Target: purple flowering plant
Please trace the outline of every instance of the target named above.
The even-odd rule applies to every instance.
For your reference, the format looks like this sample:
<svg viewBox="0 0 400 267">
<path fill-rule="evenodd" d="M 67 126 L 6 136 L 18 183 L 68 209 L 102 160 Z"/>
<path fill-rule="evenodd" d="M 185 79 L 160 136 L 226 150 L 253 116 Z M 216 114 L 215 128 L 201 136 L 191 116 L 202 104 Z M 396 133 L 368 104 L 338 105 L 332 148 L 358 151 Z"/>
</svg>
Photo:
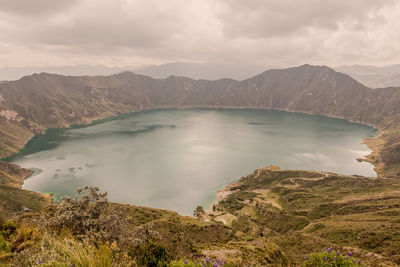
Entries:
<svg viewBox="0 0 400 267">
<path fill-rule="evenodd" d="M 175 267 L 220 267 L 225 266 L 223 267 L 228 267 L 239 266 L 236 264 L 232 263 L 221 260 L 222 259 L 216 260 L 211 260 L 211 259 L 207 257 L 207 258 L 197 261 L 188 260 L 188 259 L 176 261 L 171 261 L 168 266 Z"/>
<path fill-rule="evenodd" d="M 361 260 L 353 258 L 353 252 L 345 253 L 341 254 L 340 251 L 336 251 L 331 247 L 320 253 L 313 253 L 307 256 L 303 262 L 303 266 L 319 266 L 323 267 L 328 266 L 335 266 L 337 267 L 342 266 L 353 267 L 358 266 L 362 266 Z"/>
</svg>

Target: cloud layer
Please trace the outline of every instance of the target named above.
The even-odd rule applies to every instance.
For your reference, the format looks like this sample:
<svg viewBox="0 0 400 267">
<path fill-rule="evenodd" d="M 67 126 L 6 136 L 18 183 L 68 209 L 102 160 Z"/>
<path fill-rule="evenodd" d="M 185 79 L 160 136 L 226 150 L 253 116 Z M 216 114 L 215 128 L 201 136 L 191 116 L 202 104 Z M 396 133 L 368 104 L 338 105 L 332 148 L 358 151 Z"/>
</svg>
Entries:
<svg viewBox="0 0 400 267">
<path fill-rule="evenodd" d="M 318 0 L 226 0 L 222 1 L 208 0 L 199 1 L 195 0 L 71 0 L 64 1 L 44 0 L 22 0 L 16 1 L 0 0 L 0 66 L 29 66 L 91 64 L 100 64 L 116 66 L 154 64 L 177 61 L 188 61 L 230 64 L 288 66 L 306 63 L 331 65 L 352 64 L 373 64 L 380 65 L 400 63 L 400 2 L 396 0 L 326 0 L 322 1 Z"/>
</svg>

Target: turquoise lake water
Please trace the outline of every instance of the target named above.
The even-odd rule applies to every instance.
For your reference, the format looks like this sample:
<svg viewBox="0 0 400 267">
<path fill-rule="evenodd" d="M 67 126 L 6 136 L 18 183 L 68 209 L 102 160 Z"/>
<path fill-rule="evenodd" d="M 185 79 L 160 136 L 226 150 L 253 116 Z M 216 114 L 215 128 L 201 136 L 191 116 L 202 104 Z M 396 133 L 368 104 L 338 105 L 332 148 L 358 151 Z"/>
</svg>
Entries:
<svg viewBox="0 0 400 267">
<path fill-rule="evenodd" d="M 369 150 L 362 142 L 362 138 L 374 136 L 375 132 L 373 128 L 339 119 L 279 111 L 234 109 L 218 110 L 191 109 L 183 110 L 168 109 L 142 112 L 122 115 L 86 126 L 64 129 L 49 129 L 46 134 L 34 137 L 27 145 L 12 161 L 26 168 L 36 169 L 36 173 L 25 181 L 23 188 L 41 192 L 55 193 L 56 198 L 66 194 L 74 195 L 77 188 L 87 185 L 99 186 L 103 191 L 108 191 L 110 201 L 175 210 L 181 214 L 191 214 L 197 205 L 209 206 L 215 199 L 216 191 L 250 173 L 260 166 L 276 165 L 282 168 L 331 171 L 343 174 L 356 174 L 377 177 L 371 164 L 355 160 L 369 154 Z"/>
</svg>

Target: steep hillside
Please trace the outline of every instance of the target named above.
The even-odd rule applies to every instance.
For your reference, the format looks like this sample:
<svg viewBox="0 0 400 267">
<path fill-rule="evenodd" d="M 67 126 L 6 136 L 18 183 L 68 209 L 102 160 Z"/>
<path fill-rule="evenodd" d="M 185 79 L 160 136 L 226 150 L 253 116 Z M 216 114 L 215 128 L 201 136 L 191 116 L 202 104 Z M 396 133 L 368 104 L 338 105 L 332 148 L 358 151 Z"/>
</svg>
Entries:
<svg viewBox="0 0 400 267">
<path fill-rule="evenodd" d="M 173 107 L 181 108 L 190 107 L 223 107 L 275 109 L 325 115 L 343 118 L 372 125 L 380 129 L 382 133 L 379 137 L 380 146 L 373 145 L 370 140 L 367 144 L 376 151 L 375 156 L 368 159 L 376 165 L 380 176 L 396 177 L 400 171 L 396 164 L 400 154 L 398 140 L 400 136 L 396 126 L 400 125 L 400 88 L 369 89 L 345 74 L 339 73 L 327 67 L 304 65 L 299 67 L 280 70 L 270 70 L 244 81 L 225 79 L 215 81 L 195 80 L 183 77 L 171 76 L 165 79 L 156 79 L 128 72 L 110 76 L 80 77 L 64 76 L 44 73 L 28 76 L 16 81 L 0 83 L 0 157 L 10 156 L 23 146 L 34 134 L 40 133 L 51 127 L 66 127 L 72 124 L 80 124 L 122 112 L 131 112 L 146 109 Z"/>
<path fill-rule="evenodd" d="M 7 217 L 16 213 L 24 211 L 37 211 L 41 210 L 44 206 L 50 202 L 50 197 L 46 195 L 41 194 L 34 192 L 23 190 L 20 188 L 25 178 L 32 174 L 31 170 L 24 169 L 14 164 L 4 163 L 6 162 L 0 162 L 0 217 Z"/>
</svg>

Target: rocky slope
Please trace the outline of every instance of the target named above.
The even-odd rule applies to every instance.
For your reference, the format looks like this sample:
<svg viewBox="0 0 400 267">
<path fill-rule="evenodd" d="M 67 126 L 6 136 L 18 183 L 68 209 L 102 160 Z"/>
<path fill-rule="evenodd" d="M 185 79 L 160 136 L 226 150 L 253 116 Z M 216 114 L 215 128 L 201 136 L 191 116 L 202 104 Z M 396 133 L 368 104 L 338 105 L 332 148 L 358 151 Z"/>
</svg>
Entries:
<svg viewBox="0 0 400 267">
<path fill-rule="evenodd" d="M 377 152 L 368 159 L 376 165 L 379 176 L 397 177 L 400 172 L 398 161 L 400 157 L 399 131 L 400 119 L 400 88 L 368 89 L 350 77 L 324 66 L 303 65 L 299 67 L 279 70 L 270 70 L 244 81 L 225 79 L 215 81 L 195 80 L 183 77 L 171 76 L 165 79 L 156 79 L 128 72 L 110 76 L 81 77 L 65 76 L 44 73 L 28 76 L 16 81 L 0 83 L 0 157 L 10 156 L 23 146 L 34 134 L 40 133 L 51 127 L 66 127 L 72 124 L 80 124 L 122 112 L 131 112 L 146 109 L 173 107 L 181 108 L 190 107 L 224 107 L 277 109 L 346 118 L 352 121 L 373 125 L 381 131 L 378 144 L 374 140 L 366 143 Z"/>
</svg>

